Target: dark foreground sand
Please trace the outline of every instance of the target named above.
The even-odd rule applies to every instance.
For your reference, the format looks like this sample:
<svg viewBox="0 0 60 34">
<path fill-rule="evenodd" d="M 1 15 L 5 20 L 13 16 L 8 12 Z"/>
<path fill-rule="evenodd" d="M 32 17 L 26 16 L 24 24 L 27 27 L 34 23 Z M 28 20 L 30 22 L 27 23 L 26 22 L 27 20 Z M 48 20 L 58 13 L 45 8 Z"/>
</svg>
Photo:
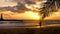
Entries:
<svg viewBox="0 0 60 34">
<path fill-rule="evenodd" d="M 0 28 L 0 34 L 60 34 L 60 26 L 49 26 L 51 27 L 47 26 L 46 27 L 36 28 Z"/>
</svg>

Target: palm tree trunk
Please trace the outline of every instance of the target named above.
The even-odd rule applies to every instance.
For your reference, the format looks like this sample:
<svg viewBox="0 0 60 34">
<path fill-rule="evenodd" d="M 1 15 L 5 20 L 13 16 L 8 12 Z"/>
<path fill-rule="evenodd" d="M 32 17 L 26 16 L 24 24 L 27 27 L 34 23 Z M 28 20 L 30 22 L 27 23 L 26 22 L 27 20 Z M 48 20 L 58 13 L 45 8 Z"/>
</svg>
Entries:
<svg viewBox="0 0 60 34">
<path fill-rule="evenodd" d="M 41 28 L 44 18 L 41 20 L 40 19 L 40 23 L 38 24 L 40 24 L 40 28 Z"/>
<path fill-rule="evenodd" d="M 1 14 L 1 20 L 3 20 L 3 14 Z"/>
<path fill-rule="evenodd" d="M 40 29 L 41 27 L 43 22 L 45 17 L 46 17 L 45 14 L 42 16 L 42 18 L 39 23 L 40 25 Z"/>
</svg>

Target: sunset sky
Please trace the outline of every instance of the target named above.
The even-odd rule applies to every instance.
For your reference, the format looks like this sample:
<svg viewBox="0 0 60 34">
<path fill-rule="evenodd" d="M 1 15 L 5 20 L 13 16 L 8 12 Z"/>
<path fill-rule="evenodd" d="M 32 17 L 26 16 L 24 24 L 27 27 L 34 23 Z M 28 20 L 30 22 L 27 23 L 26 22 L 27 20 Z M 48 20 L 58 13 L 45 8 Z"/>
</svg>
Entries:
<svg viewBox="0 0 60 34">
<path fill-rule="evenodd" d="M 5 11 L 4 12 L 2 11 L 0 12 L 0 14 L 3 13 L 3 17 L 4 19 L 38 19 L 41 18 L 41 15 L 38 15 L 38 13 L 33 12 L 33 10 L 35 10 L 38 11 L 38 10 L 40 7 L 43 7 L 40 4 L 42 4 L 41 2 L 39 2 L 39 0 L 18 0 L 18 1 L 15 0 L 0 0 L 0 7 L 8 7 L 9 6 L 13 7 L 13 6 L 16 6 L 17 5 L 17 3 L 19 1 L 21 5 L 21 4 L 24 5 L 25 7 L 22 6 L 19 6 L 25 8 L 25 10 L 30 9 L 29 11 L 25 11 L 24 13 L 16 13 L 11 11 Z M 46 17 L 45 19 L 49 20 L 48 19 L 52 19 L 52 20 L 55 19 L 56 20 L 57 19 L 57 20 L 60 19 L 60 15 L 59 14 L 60 14 L 60 12 L 56 12 L 51 15 L 52 16 Z M 30 11 L 32 11 L 30 12 Z M 44 3 L 44 2 L 43 2 Z M 35 4 L 34 3 L 35 3 Z"/>
<path fill-rule="evenodd" d="M 11 6 L 16 6 L 18 4 L 13 0 L 0 0 L 0 7 L 4 7 Z"/>
<path fill-rule="evenodd" d="M 50 16 L 46 17 L 45 20 L 60 20 L 60 12 L 56 12 L 54 13 Z"/>
<path fill-rule="evenodd" d="M 35 13 L 31 11 L 27 11 L 29 12 L 25 11 L 24 13 L 17 13 L 11 12 L 7 11 L 9 12 L 3 12 L 3 19 L 10 19 L 21 20 L 40 20 L 38 19 L 42 17 L 37 14 L 39 13 Z"/>
</svg>

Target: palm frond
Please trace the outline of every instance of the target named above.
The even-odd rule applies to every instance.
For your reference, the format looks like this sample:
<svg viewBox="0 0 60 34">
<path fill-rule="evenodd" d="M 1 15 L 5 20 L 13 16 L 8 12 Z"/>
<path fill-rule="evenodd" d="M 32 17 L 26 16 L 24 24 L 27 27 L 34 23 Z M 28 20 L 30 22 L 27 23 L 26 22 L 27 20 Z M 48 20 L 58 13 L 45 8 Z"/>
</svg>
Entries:
<svg viewBox="0 0 60 34">
<path fill-rule="evenodd" d="M 45 17 L 46 17 L 50 15 L 51 13 L 56 12 L 57 12 L 57 11 L 56 7 L 55 2 L 57 3 L 59 1 L 52 1 L 48 3 L 46 2 L 44 7 L 40 9 L 43 9 L 39 12 L 44 15 L 42 16 Z"/>
</svg>

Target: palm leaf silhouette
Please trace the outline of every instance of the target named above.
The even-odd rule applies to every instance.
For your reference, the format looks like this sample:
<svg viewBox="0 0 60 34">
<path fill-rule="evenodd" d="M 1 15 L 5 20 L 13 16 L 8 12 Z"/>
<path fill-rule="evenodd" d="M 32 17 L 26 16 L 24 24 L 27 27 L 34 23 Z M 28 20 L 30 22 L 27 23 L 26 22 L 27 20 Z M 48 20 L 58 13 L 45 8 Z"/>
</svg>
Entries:
<svg viewBox="0 0 60 34">
<path fill-rule="evenodd" d="M 41 9 L 40 14 L 42 14 L 42 19 L 40 21 L 40 27 L 42 24 L 42 20 L 43 22 L 44 18 L 51 15 L 51 13 L 56 12 L 57 12 L 57 10 L 59 6 L 58 7 L 59 3 L 59 0 L 47 0 L 46 4 L 45 2 L 44 4 L 45 4 L 43 8 L 41 8 L 42 10 Z"/>
</svg>

